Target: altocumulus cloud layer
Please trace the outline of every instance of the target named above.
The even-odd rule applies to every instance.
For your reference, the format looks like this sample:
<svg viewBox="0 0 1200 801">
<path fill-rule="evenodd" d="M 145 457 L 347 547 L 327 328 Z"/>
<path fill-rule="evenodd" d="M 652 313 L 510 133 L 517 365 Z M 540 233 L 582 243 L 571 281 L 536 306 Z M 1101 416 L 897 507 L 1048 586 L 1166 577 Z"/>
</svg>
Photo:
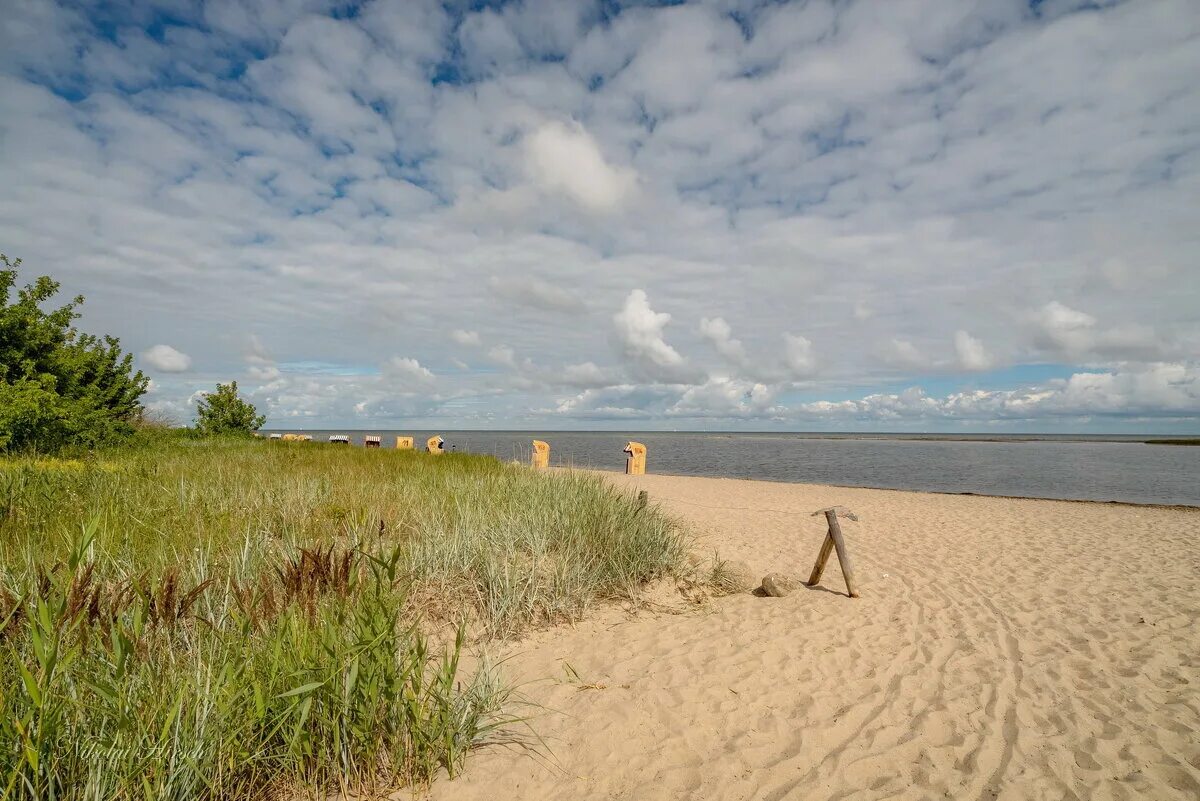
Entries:
<svg viewBox="0 0 1200 801">
<path fill-rule="evenodd" d="M 1194 430 L 1200 420 L 1200 9 L 1193 0 L 1110 2 L 703 2 L 665 7 L 553 0 L 471 5 L 400 0 L 353 4 L 295 0 L 57 4 L 44 0 L 8 0 L 0 27 L 0 248 L 88 297 L 85 328 L 118 333 L 154 379 L 152 404 L 186 422 L 197 392 L 234 377 L 278 426 L 636 427 Z"/>
</svg>

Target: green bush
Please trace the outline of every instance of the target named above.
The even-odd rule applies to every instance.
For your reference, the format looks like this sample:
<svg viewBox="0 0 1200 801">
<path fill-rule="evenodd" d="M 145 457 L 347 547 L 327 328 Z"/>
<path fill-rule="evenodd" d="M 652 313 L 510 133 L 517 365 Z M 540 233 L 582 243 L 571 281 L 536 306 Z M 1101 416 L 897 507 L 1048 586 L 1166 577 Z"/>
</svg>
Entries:
<svg viewBox="0 0 1200 801">
<path fill-rule="evenodd" d="M 260 428 L 265 421 L 265 416 L 259 416 L 255 407 L 239 397 L 237 383 L 233 381 L 229 384 L 218 384 L 214 392 L 204 394 L 198 405 L 197 428 L 202 434 L 248 434 Z"/>
<path fill-rule="evenodd" d="M 50 312 L 40 307 L 57 293 L 60 285 L 44 275 L 18 291 L 15 300 L 11 297 L 20 263 L 0 254 L 0 381 L 0 450 L 30 450 L 50 453 L 71 445 L 92 447 L 128 437 L 141 413 L 139 400 L 146 390 L 149 380 L 139 371 L 134 373 L 131 354 L 122 354 L 118 339 L 79 333 L 71 324 L 79 315 L 76 309 L 83 301 L 82 296 Z"/>
</svg>

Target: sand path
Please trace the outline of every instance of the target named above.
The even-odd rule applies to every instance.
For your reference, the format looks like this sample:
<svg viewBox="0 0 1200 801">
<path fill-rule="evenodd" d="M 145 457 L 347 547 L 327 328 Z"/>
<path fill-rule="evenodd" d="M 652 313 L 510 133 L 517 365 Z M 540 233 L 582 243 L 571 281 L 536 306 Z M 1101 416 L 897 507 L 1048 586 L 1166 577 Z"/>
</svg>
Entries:
<svg viewBox="0 0 1200 801">
<path fill-rule="evenodd" d="M 688 521 L 701 535 L 701 548 L 748 562 L 760 574 L 779 569 L 806 577 L 824 534 L 824 519 L 808 517 L 815 508 L 844 503 L 862 517 L 844 525 L 863 598 L 847 599 L 835 558 L 819 590 L 803 588 L 784 599 L 732 596 L 714 601 L 706 612 L 605 614 L 576 627 L 550 630 L 509 647 L 508 675 L 526 683 L 525 695 L 548 709 L 535 722 L 554 763 L 496 747 L 470 758 L 465 776 L 433 786 L 436 799 L 864 799 L 897 798 L 1014 799 L 1200 799 L 1200 511 L 1095 504 L 1001 499 L 654 475 L 611 480 L 649 491 L 651 499 Z M 592 690 L 567 679 L 566 663 L 573 669 Z"/>
</svg>

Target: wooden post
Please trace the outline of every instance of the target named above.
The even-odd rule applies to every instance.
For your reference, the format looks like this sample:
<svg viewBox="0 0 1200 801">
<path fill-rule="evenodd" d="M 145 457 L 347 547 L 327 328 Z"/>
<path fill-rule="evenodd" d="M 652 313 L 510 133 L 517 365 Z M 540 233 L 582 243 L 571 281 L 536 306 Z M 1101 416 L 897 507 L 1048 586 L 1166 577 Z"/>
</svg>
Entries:
<svg viewBox="0 0 1200 801">
<path fill-rule="evenodd" d="M 827 534 L 824 539 L 815 564 L 807 584 L 812 587 L 818 584 L 826 566 L 828 559 L 832 552 L 834 544 L 832 538 Z"/>
<path fill-rule="evenodd" d="M 857 516 L 845 507 L 836 506 L 816 511 L 812 515 L 825 514 L 828 526 L 827 533 L 808 582 L 808 586 L 815 586 L 819 581 L 832 551 L 836 551 L 846 585 L 849 597 L 854 598 L 860 597 L 856 590 L 853 569 L 838 518 L 839 511 L 848 519 L 858 521 Z"/>
</svg>

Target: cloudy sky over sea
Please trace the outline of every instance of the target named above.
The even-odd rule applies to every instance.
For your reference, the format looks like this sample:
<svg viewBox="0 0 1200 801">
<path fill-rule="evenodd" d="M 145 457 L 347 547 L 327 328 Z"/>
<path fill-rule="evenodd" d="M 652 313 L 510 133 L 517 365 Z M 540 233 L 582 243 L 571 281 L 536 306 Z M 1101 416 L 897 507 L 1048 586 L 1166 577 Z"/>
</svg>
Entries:
<svg viewBox="0 0 1200 801">
<path fill-rule="evenodd" d="M 0 251 L 24 259 L 23 279 L 48 272 L 86 300 L 82 329 L 119 335 L 154 381 L 148 403 L 182 423 L 191 420 L 196 393 L 233 378 L 275 427 L 635 428 L 1126 431 L 1200 431 L 1200 5 L 1195 0 L 788 2 L 722 0 L 670 5 L 552 0 L 500 3 L 250 1 L 87 3 L 5 0 L 0 18 Z"/>
</svg>

